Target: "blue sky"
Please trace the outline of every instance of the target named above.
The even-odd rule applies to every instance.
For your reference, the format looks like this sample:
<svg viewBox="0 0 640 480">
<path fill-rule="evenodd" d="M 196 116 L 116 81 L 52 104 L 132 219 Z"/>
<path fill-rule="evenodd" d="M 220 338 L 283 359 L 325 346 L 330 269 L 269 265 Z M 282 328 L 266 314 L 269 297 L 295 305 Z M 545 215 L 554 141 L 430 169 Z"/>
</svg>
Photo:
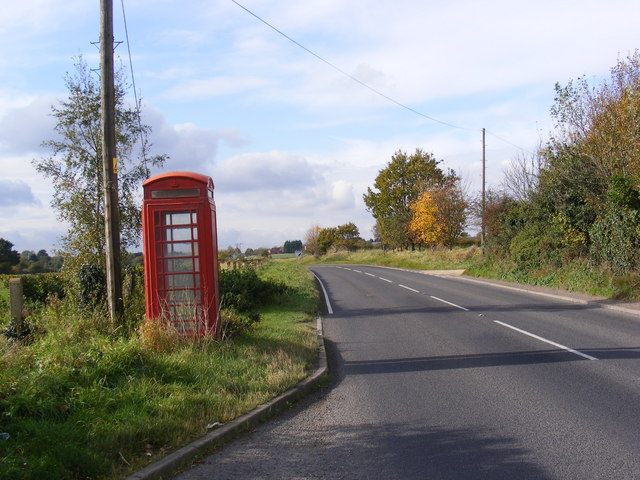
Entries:
<svg viewBox="0 0 640 480">
<path fill-rule="evenodd" d="M 396 150 L 426 149 L 463 177 L 471 193 L 479 191 L 481 180 L 481 128 L 487 128 L 487 177 L 489 185 L 500 186 L 503 167 L 522 152 L 513 144 L 531 152 L 553 127 L 549 113 L 555 85 L 583 75 L 601 79 L 617 61 L 639 47 L 640 2 L 633 0 L 592 1 L 420 0 L 308 0 L 301 2 L 278 0 L 237 0 L 245 7 L 338 68 L 385 95 L 425 115 L 456 126 L 451 128 L 404 109 L 341 74 L 250 15 L 231 0 L 124 0 L 136 85 L 143 100 L 143 121 L 153 127 L 154 152 L 171 155 L 163 171 L 190 170 L 212 176 L 215 183 L 220 246 L 269 247 L 300 238 L 315 224 L 328 228 L 353 221 L 367 239 L 374 223 L 361 198 Z M 40 143 L 53 137 L 51 107 L 65 97 L 64 75 L 73 71 L 74 56 L 82 55 L 92 68 L 98 68 L 98 50 L 93 44 L 99 37 L 99 0 L 35 0 L 28 2 L 4 2 L 0 28 L 0 235 L 20 250 L 55 250 L 64 228 L 49 205 L 53 187 L 35 172 L 30 160 L 47 155 Z M 114 0 L 115 39 L 125 41 L 121 0 Z M 128 69 L 127 44 L 115 50 Z"/>
</svg>

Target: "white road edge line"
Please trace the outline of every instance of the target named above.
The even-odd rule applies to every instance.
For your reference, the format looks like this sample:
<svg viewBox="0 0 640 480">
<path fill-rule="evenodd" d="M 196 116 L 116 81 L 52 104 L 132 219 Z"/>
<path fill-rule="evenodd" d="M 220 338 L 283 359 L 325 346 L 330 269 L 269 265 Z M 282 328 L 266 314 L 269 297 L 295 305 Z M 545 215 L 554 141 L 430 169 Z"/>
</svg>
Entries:
<svg viewBox="0 0 640 480">
<path fill-rule="evenodd" d="M 407 286 L 400 284 L 398 284 L 399 286 L 403 288 L 411 291 L 416 293 L 420 293 L 419 291 Z"/>
<path fill-rule="evenodd" d="M 324 295 L 328 313 L 333 315 L 333 310 L 327 292 L 323 283 L 319 277 L 314 273 L 312 272 L 314 276 L 317 280 L 320 285 Z"/>
<path fill-rule="evenodd" d="M 382 277 L 378 277 L 379 279 L 389 283 L 393 283 L 392 281 Z"/>
<path fill-rule="evenodd" d="M 460 309 L 464 311 L 469 311 L 469 309 L 447 301 L 440 298 L 433 296 L 431 296 L 429 297 L 433 299 L 454 307 Z"/>
<path fill-rule="evenodd" d="M 518 332 L 531 337 L 540 341 L 551 345 L 567 351 L 574 354 L 582 357 L 589 360 L 598 360 L 597 358 L 576 350 L 563 345 L 544 338 L 521 329 L 500 321 L 494 320 L 494 323 L 498 324 L 511 329 Z"/>
</svg>

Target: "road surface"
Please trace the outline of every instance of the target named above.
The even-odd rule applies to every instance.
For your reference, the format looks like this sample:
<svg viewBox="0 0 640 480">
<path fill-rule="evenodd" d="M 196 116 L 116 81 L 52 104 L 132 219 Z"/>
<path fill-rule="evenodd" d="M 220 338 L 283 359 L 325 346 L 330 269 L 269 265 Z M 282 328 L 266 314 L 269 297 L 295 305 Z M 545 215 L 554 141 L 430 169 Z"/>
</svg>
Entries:
<svg viewBox="0 0 640 480">
<path fill-rule="evenodd" d="M 354 266 L 312 266 L 327 295 L 324 329 L 332 375 L 330 384 L 287 412 L 234 441 L 175 479 L 539 479 L 640 479 L 640 317 L 582 304 L 490 286 L 460 278 L 445 278 L 378 267 Z"/>
</svg>

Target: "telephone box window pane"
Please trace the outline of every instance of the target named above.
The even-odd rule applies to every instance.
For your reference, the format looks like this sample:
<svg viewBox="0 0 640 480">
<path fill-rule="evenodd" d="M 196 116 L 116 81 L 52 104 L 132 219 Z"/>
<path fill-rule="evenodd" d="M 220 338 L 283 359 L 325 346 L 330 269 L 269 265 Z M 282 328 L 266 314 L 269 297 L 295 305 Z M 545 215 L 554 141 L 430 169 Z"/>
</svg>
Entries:
<svg viewBox="0 0 640 480">
<path fill-rule="evenodd" d="M 165 234 L 164 235 L 163 241 L 192 241 L 192 232 L 197 229 L 190 227 L 174 227 L 164 229 Z"/>
<path fill-rule="evenodd" d="M 178 259 L 163 259 L 164 267 L 161 271 L 169 273 L 174 272 L 199 272 L 199 262 L 197 258 L 180 258 Z"/>
<path fill-rule="evenodd" d="M 197 243 L 187 242 L 183 242 L 181 243 L 169 243 L 160 245 L 162 248 L 162 257 L 189 257 L 198 255 L 198 247 Z"/>
<path fill-rule="evenodd" d="M 167 288 L 171 290 L 178 288 L 195 288 L 195 279 L 194 275 L 190 274 L 177 274 L 175 275 L 168 275 L 166 278 L 166 284 Z"/>
<path fill-rule="evenodd" d="M 201 300 L 200 293 L 198 290 L 192 290 L 188 289 L 186 290 L 172 290 L 167 292 L 166 299 L 167 304 L 174 305 L 191 306 L 192 308 L 200 304 Z"/>
<path fill-rule="evenodd" d="M 150 193 L 152 198 L 177 198 L 192 197 L 196 197 L 200 195 L 200 190 L 196 188 L 197 189 L 184 189 L 162 190 L 154 190 Z"/>
<path fill-rule="evenodd" d="M 170 226 L 175 225 L 189 225 L 196 222 L 192 222 L 192 216 L 191 212 L 165 212 L 163 215 L 162 225 Z"/>
<path fill-rule="evenodd" d="M 196 289 L 200 287 L 200 279 L 198 274 L 186 273 L 188 274 L 168 274 L 164 276 L 164 288 L 167 292 L 171 290 L 184 289 Z"/>
<path fill-rule="evenodd" d="M 193 323 L 194 319 L 201 315 L 201 310 L 199 306 L 189 305 L 178 305 L 174 306 L 170 306 L 169 309 L 173 314 L 171 316 L 173 320 L 190 320 L 190 322 L 183 322 L 186 323 Z"/>
</svg>

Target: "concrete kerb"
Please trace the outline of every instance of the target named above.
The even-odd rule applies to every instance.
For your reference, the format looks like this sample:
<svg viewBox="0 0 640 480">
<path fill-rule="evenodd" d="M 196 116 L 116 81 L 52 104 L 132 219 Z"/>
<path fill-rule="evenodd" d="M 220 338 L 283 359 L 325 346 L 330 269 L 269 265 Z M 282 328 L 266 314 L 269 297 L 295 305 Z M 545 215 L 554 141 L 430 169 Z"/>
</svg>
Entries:
<svg viewBox="0 0 640 480">
<path fill-rule="evenodd" d="M 152 480 L 165 479 L 176 474 L 179 469 L 185 466 L 191 461 L 209 452 L 216 446 L 220 445 L 239 434 L 259 424 L 275 413 L 285 408 L 289 404 L 308 394 L 328 373 L 327 359 L 322 328 L 322 319 L 318 316 L 317 323 L 317 334 L 319 343 L 318 366 L 312 374 L 292 388 L 264 404 L 257 407 L 249 413 L 243 415 L 170 454 L 156 462 L 129 476 L 124 480 Z"/>
</svg>

